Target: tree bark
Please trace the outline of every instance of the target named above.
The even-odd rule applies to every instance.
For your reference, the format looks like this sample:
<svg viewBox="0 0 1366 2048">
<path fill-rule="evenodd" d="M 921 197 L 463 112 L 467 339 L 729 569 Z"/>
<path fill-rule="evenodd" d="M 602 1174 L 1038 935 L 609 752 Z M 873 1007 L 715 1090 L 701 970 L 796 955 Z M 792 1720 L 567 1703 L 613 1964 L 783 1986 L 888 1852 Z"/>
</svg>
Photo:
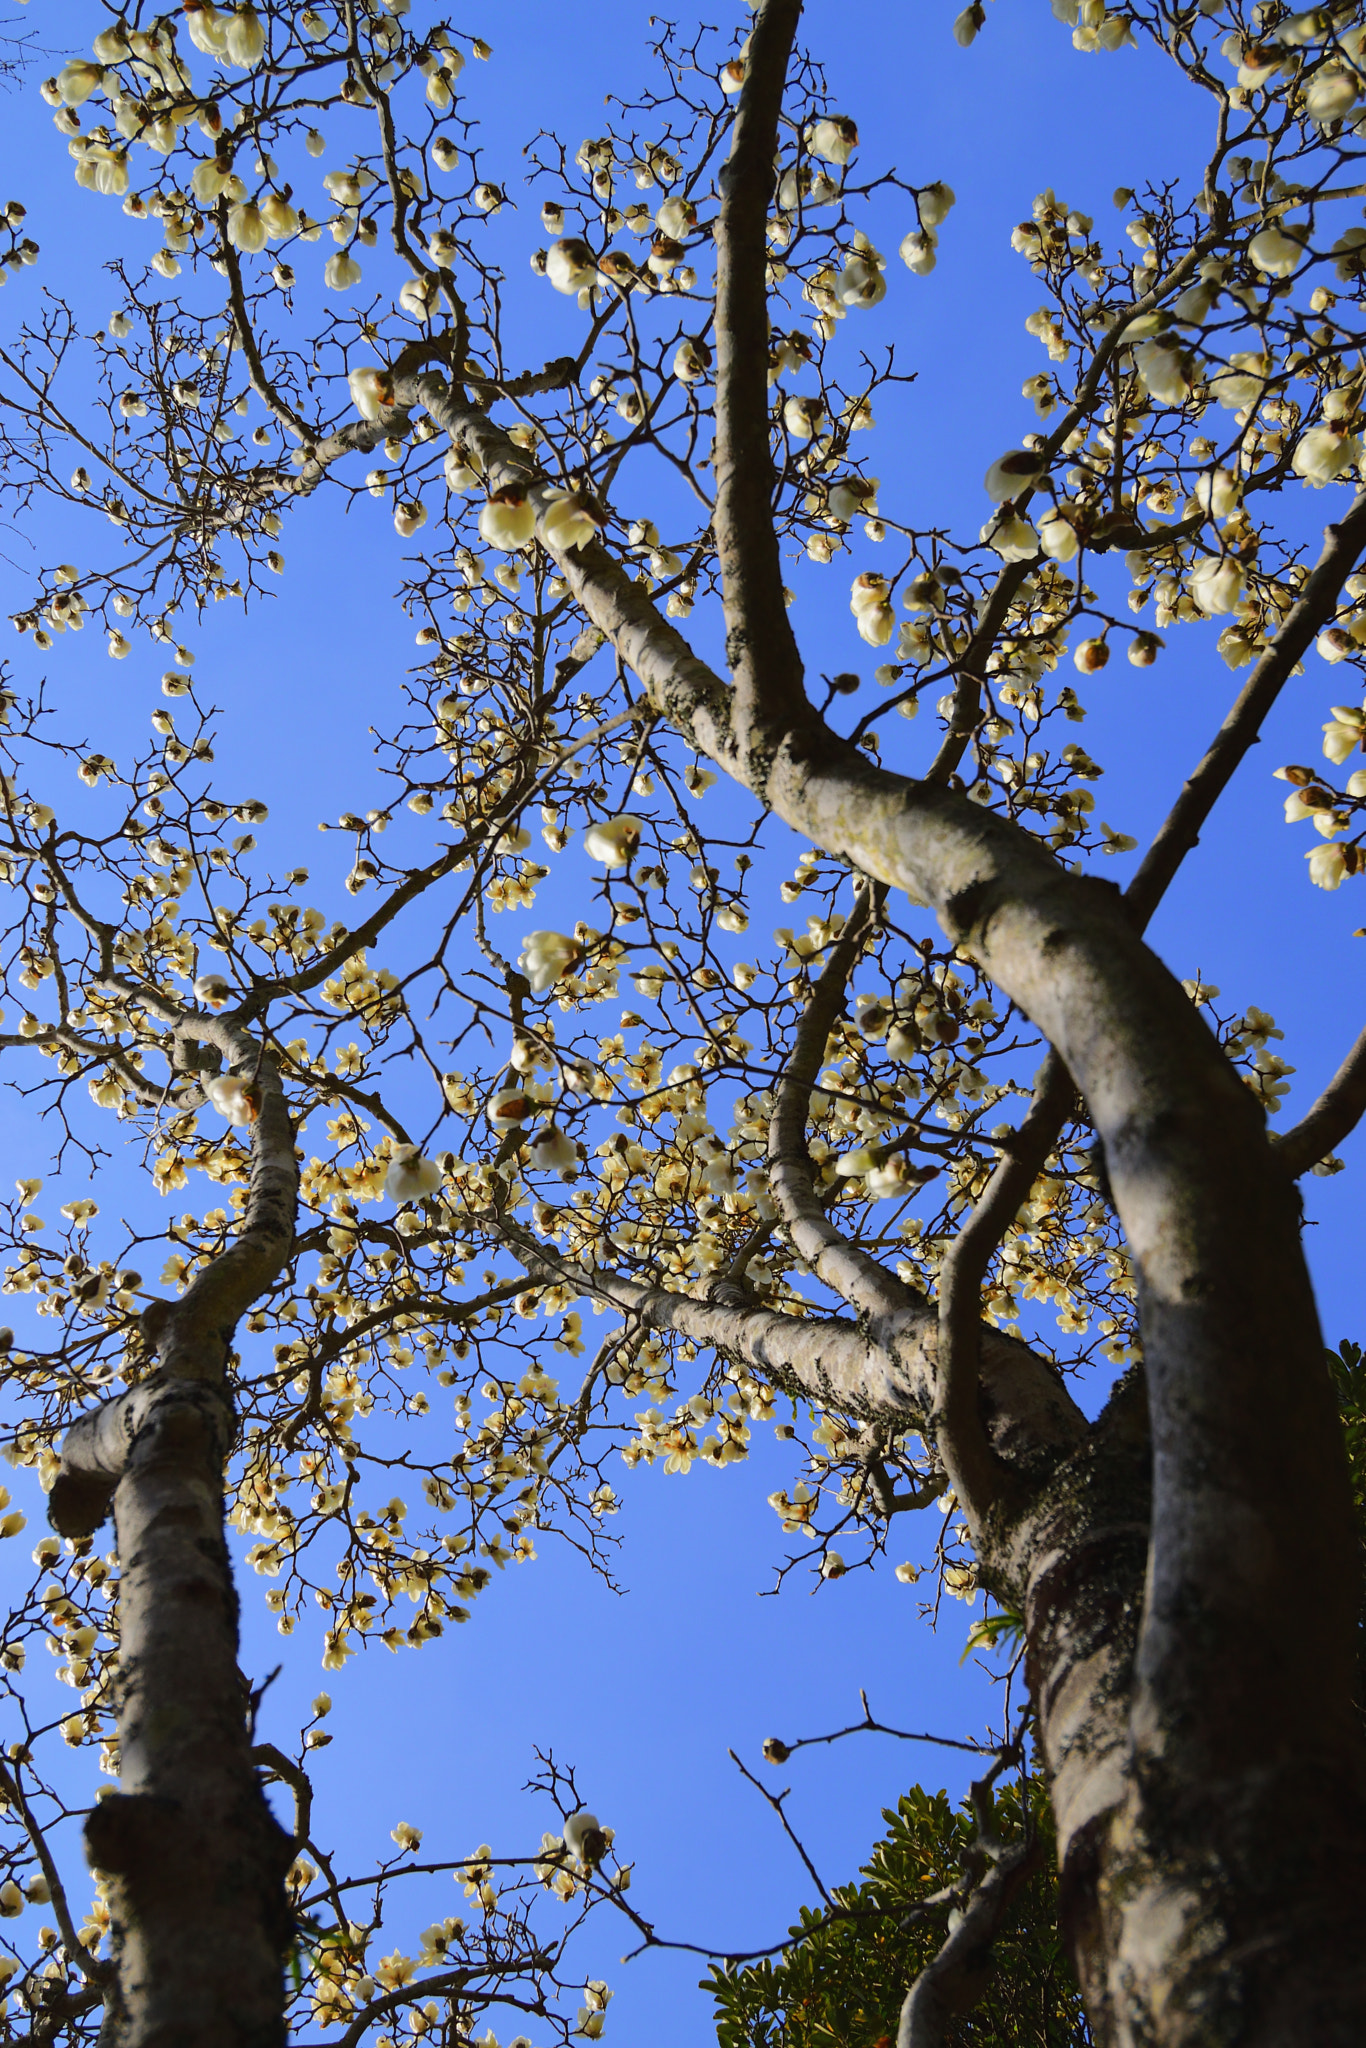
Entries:
<svg viewBox="0 0 1366 2048">
<path fill-rule="evenodd" d="M 87 1855 L 110 1878 L 116 1976 L 107 1996 L 102 2048 L 279 2048 L 284 2041 L 283 1964 L 293 1928 L 283 1886 L 294 1848 L 268 1807 L 251 1753 L 251 1701 L 238 1665 L 238 1606 L 224 1531 L 223 1478 L 236 1424 L 227 1379 L 233 1323 L 282 1263 L 292 1241 L 296 1174 L 292 1128 L 277 1076 L 241 1035 L 219 1020 L 194 1019 L 198 1035 L 220 1037 L 231 1059 L 257 1073 L 263 1102 L 253 1133 L 251 1186 L 243 1228 L 233 1245 L 174 1303 L 156 1302 L 144 1314 L 142 1328 L 159 1366 L 147 1379 L 84 1418 L 68 1432 L 48 1510 L 62 1535 L 89 1535 L 112 1508 L 120 1563 L 117 1708 L 120 1788 L 96 1804 L 85 1823 Z"/>
</svg>

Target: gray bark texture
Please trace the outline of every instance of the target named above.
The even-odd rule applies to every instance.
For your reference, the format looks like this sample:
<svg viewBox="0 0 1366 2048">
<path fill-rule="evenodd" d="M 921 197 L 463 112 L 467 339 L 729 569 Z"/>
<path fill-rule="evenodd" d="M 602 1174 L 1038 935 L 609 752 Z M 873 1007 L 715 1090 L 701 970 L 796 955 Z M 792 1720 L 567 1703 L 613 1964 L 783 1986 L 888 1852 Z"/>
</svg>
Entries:
<svg viewBox="0 0 1366 2048">
<path fill-rule="evenodd" d="M 69 1430 L 49 1504 L 52 1523 L 65 1536 L 91 1534 L 112 1508 L 120 1566 L 119 1787 L 95 1806 L 86 1823 L 87 1855 L 110 1878 L 116 1975 L 107 1995 L 101 2048 L 278 2048 L 283 2041 L 283 1962 L 293 1930 L 283 1885 L 294 1851 L 266 1802 L 252 1754 L 248 1687 L 238 1667 L 238 1606 L 224 1530 L 223 1470 L 236 1430 L 228 1373 L 233 1323 L 284 1262 L 292 1242 L 297 1176 L 291 1123 L 278 1078 L 250 1041 L 219 1019 L 195 1018 L 197 1035 L 219 1039 L 228 1060 L 257 1075 L 264 1099 L 253 1133 L 249 1203 L 238 1239 L 176 1302 L 156 1302 L 143 1316 L 144 1337 L 158 1364 L 147 1377 Z"/>
</svg>

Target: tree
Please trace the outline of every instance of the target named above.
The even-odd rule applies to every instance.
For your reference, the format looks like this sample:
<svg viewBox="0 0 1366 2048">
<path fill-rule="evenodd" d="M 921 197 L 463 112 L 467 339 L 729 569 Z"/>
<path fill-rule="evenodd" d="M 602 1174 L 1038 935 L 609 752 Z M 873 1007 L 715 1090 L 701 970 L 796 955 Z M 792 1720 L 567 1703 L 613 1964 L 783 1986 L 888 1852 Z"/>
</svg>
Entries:
<svg viewBox="0 0 1366 2048">
<path fill-rule="evenodd" d="M 1079 1999 L 1059 1946 L 1051 1832 L 1043 1782 L 1033 1771 L 1003 1789 L 999 1813 L 984 1804 L 985 1786 L 954 1813 L 944 1793 L 928 1794 L 917 1784 L 884 1814 L 889 1829 L 862 1872 L 863 1883 L 822 1892 L 821 1906 L 803 1909 L 789 1953 L 711 1972 L 721 2048 L 818 2048 L 818 2043 L 894 2039 L 906 1988 L 922 1980 L 935 1960 L 939 1938 L 933 1907 L 971 1896 L 980 1867 L 982 1834 L 1031 1850 L 1035 1867 L 992 1928 L 992 1941 L 976 1975 L 989 1973 L 984 1996 L 969 1977 L 959 2039 L 987 2044 L 1090 2040 Z M 1359 1535 L 1366 1539 L 1366 1388 L 1361 1347 L 1347 1340 L 1326 1356 L 1338 1387 Z M 768 1744 L 772 1760 L 785 1762 L 798 1745 Z M 1358 1627 L 1358 1646 L 1366 1653 L 1366 1608 Z M 977 1623 L 973 1636 L 980 1642 L 992 1632 L 990 1623 Z M 845 1734 L 873 1725 L 865 1703 L 865 1722 Z"/>
<path fill-rule="evenodd" d="M 1366 1859 L 1355 1637 L 1358 1555 L 1343 1443 L 1300 1241 L 1298 1177 L 1332 1159 L 1366 1104 L 1366 1036 L 1306 1118 L 1269 1139 L 1282 1073 L 1265 1012 L 1223 1018 L 1146 947 L 1141 933 L 1303 656 L 1359 667 L 1361 335 L 1355 160 L 1363 12 L 1082 4 L 1073 39 L 1099 56 L 1146 37 L 1212 105 L 1204 182 L 1123 195 L 1137 267 L 1049 193 L 1015 236 L 1049 303 L 1032 322 L 1051 365 L 1025 387 L 1044 426 L 991 465 L 981 539 L 908 523 L 858 451 L 898 364 L 859 355 L 859 324 L 887 293 L 889 268 L 859 222 L 894 197 L 911 274 L 930 273 L 953 193 L 859 168 L 857 129 L 798 46 L 798 0 L 764 0 L 740 49 L 662 31 L 658 87 L 576 151 L 544 135 L 531 152 L 546 294 L 579 300 L 581 344 L 546 363 L 506 330 L 493 224 L 512 205 L 468 118 L 458 80 L 481 43 L 393 0 L 221 9 L 188 0 L 183 17 L 111 16 L 44 88 L 83 184 L 162 232 L 148 271 L 117 262 L 122 308 L 93 336 L 59 296 L 25 300 L 0 362 L 11 500 L 122 536 L 110 567 L 46 569 L 15 619 L 36 652 L 97 617 L 118 660 L 148 635 L 172 651 L 151 746 L 131 766 L 57 731 L 44 693 L 7 693 L 8 982 L 24 1013 L 0 1046 L 31 1072 L 66 1177 L 104 1159 L 111 1115 L 164 1196 L 200 1171 L 231 1191 L 223 1207 L 115 1232 L 81 1194 L 49 1230 L 27 1178 L 8 1214 L 9 1287 L 37 1313 L 7 1353 L 17 1456 L 49 1482 L 54 1529 L 2 1651 L 17 1700 L 26 1639 L 47 1634 L 82 1696 L 62 1731 L 120 1773 L 84 1830 L 105 1901 L 78 1927 L 44 1829 L 66 1796 L 25 1738 L 4 1786 L 25 1866 L 59 1909 L 50 1960 L 21 1966 L 33 2034 L 137 2043 L 283 2039 L 282 1989 L 353 2043 L 400 2011 L 448 2042 L 499 2003 L 595 2036 L 606 1987 L 561 2012 L 569 1924 L 541 1933 L 541 1894 L 634 1917 L 607 1836 L 553 1761 L 543 1779 L 560 1823 L 536 1857 L 460 1864 L 480 1916 L 382 1961 L 312 1830 L 305 1756 L 253 1748 L 221 1498 L 289 1635 L 312 1596 L 338 1669 L 364 1637 L 420 1645 L 546 1529 L 602 1559 L 608 1459 L 729 1462 L 790 1401 L 807 1467 L 775 1505 L 833 1579 L 881 1550 L 892 1518 L 944 1499 L 943 1586 L 981 1586 L 1019 1627 L 1057 1839 L 1059 1927 L 1101 2042 L 1355 2042 L 1366 1998 L 1354 1910 Z M 421 661 L 378 729 L 393 801 L 343 816 L 354 922 L 309 903 L 307 870 L 252 861 L 263 805 L 212 777 L 216 709 L 192 679 L 191 619 L 213 598 L 259 602 L 281 532 L 323 488 L 392 507 Z M 1213 618 L 1237 694 L 1123 893 L 1086 866 L 1124 837 L 1095 822 L 1077 688 L 1119 645 L 1150 666 L 1168 629 Z M 888 694 L 848 726 L 849 673 L 808 692 L 784 556 L 851 567 L 861 535 L 883 550 L 849 598 Z M 984 1851 L 983 1876 L 901 2020 L 912 2041 L 940 2039 L 1023 1864 Z M 1287 816 L 1319 827 L 1309 881 L 1332 889 L 1358 874 L 1366 775 L 1287 766 Z M 530 848 L 537 814 L 550 856 L 589 862 L 600 920 L 502 938 L 493 916 L 558 885 Z M 754 962 L 735 943 L 772 891 L 811 913 Z M 546 1351 L 582 1356 L 581 1301 L 616 1319 L 577 1384 L 561 1390 Z M 1294 528 L 1294 484 L 1335 487 L 1316 560 Z M 1324 727 L 1328 769 L 1346 769 L 1366 716 L 1348 703 Z M 1079 1361 L 1114 1380 L 1094 1421 L 1066 1384 Z M 940 721 L 930 749 L 887 716 L 926 700 Z M 263 1770 L 296 1793 L 293 1840 L 265 1805 Z M 395 1466 L 423 1485 L 426 1526 L 389 1490 Z M 454 1389 L 456 1444 L 427 1420 L 436 1388 Z M 9 268 L 42 262 L 11 204 Z M 598 1034 L 625 970 L 641 1005 Z M 172 1240 L 159 1297 L 133 1261 Z M 414 1866 L 413 1829 L 370 1894 Z M 708 614 L 724 623 L 724 661 L 703 655 Z M 1060 1360 L 1034 1301 L 1076 1342 Z"/>
<path fill-rule="evenodd" d="M 980 1832 L 970 1802 L 956 1812 L 945 1795 L 914 1786 L 883 1816 L 889 1824 L 856 1885 L 837 1888 L 831 1900 L 847 1917 L 831 1918 L 828 1907 L 803 1910 L 790 1951 L 778 1959 L 711 1973 L 721 2048 L 827 2048 L 827 2044 L 895 2041 L 907 1986 L 923 1979 L 940 1949 L 943 1931 L 925 1901 L 962 1887 Z M 955 2038 L 987 2048 L 1028 2043 L 1043 2048 L 1075 2048 L 1090 2041 L 1076 1984 L 1062 1951 L 1057 1928 L 1057 1889 L 1047 1852 L 1052 1847 L 1042 1780 L 1031 1776 L 1024 1800 L 1008 1785 L 994 1815 L 1017 1840 L 1032 1833 L 1038 1846 L 1035 1864 L 995 1933 L 981 1997 L 966 1998 Z"/>
</svg>

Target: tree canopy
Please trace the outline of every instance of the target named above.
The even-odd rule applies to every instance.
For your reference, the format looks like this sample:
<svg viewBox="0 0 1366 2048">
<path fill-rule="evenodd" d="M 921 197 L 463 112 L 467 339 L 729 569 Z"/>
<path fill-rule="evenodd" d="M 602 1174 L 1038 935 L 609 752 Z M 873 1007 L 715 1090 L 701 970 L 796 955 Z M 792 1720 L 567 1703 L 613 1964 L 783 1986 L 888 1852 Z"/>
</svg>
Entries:
<svg viewBox="0 0 1366 2048">
<path fill-rule="evenodd" d="M 100 326 L 17 197 L 4 210 L 0 449 L 9 513 L 41 536 L 3 697 L 4 1057 L 34 1141 L 5 1205 L 7 1450 L 47 1489 L 50 1523 L 5 1628 L 4 1914 L 50 1901 L 56 1922 L 5 1954 L 12 2031 L 73 2043 L 342 2041 L 597 2038 L 611 1993 L 596 1957 L 664 1939 L 630 1896 L 631 1862 L 563 1762 L 542 1758 L 543 1841 L 425 1858 L 416 1824 L 360 1876 L 333 1860 L 308 1775 L 332 1702 L 322 1693 L 292 1755 L 255 1736 L 260 1687 L 240 1674 L 232 1537 L 287 1646 L 335 1672 L 382 1644 L 404 1657 L 466 1620 L 502 1569 L 558 1538 L 610 1573 L 620 1468 L 729 1466 L 775 1428 L 792 1475 L 771 1497 L 795 1572 L 826 1583 L 882 1565 L 908 1514 L 931 1520 L 917 1599 L 982 1598 L 978 1643 L 1018 1644 L 1040 1777 L 1007 1788 L 1026 1736 L 1006 1722 L 967 1811 L 911 1794 L 858 1886 L 828 1902 L 778 1961 L 719 1955 L 723 2040 L 839 2039 L 867 1952 L 846 1909 L 946 1876 L 933 1916 L 898 1925 L 857 2024 L 924 2048 L 986 1996 L 976 2036 L 1183 2044 L 1359 2041 L 1366 1991 L 1352 1904 L 1366 1861 L 1354 1495 L 1302 1246 L 1304 1175 L 1331 1177 L 1366 1103 L 1366 1033 L 1290 1126 L 1276 1017 L 1164 964 L 1142 935 L 1292 679 L 1312 668 L 1300 759 L 1276 766 L 1313 889 L 1334 892 L 1366 871 L 1363 297 L 1364 9 L 1056 0 L 1046 28 L 1098 65 L 1156 48 L 1210 123 L 1202 175 L 1120 190 L 1105 223 L 1044 190 L 1011 237 L 1042 299 L 1017 433 L 960 532 L 883 418 L 920 365 L 890 315 L 930 290 L 957 200 L 934 166 L 869 164 L 793 0 L 760 0 L 738 35 L 656 23 L 651 82 L 581 141 L 532 108 L 524 163 L 494 160 L 477 123 L 490 45 L 422 0 L 107 9 L 79 6 L 81 49 L 40 85 L 80 186 L 147 238 L 111 256 L 117 305 Z M 270 663 L 269 590 L 329 503 L 350 525 L 315 602 L 344 608 L 380 550 L 415 650 L 403 674 L 281 675 L 274 719 L 237 745 L 231 680 L 197 681 L 196 636 L 216 602 L 245 605 Z M 1100 816 L 1083 725 L 1100 692 L 1143 726 L 1145 676 L 1188 631 L 1211 678 L 1208 744 L 1172 767 L 1168 817 L 1146 848 Z M 324 822 L 268 806 L 245 769 L 347 703 L 371 726 L 353 776 L 385 794 Z M 72 717 L 61 662 L 79 631 L 105 640 L 121 698 L 148 694 L 151 733 L 130 753 Z M 455 1873 L 462 1907 L 386 1953 L 400 1897 Z M 845 618 L 849 666 L 812 676 L 803 620 Z M 509 315 L 511 251 L 538 280 L 545 327 Z M 953 24 L 968 68 L 989 21 L 977 0 Z M 117 1219 L 101 1184 L 115 1158 L 139 1183 Z M 41 1637 L 57 1657 L 60 1710 L 27 1655 Z M 806 2030 L 773 2035 L 766 2016 L 799 1995 Z"/>
</svg>

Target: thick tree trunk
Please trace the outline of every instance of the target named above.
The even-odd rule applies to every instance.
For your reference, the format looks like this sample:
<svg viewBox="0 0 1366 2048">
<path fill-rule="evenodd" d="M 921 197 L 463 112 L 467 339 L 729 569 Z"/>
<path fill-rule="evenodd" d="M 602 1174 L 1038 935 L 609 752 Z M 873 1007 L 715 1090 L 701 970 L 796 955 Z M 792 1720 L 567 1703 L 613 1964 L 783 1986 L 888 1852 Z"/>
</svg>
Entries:
<svg viewBox="0 0 1366 2048">
<path fill-rule="evenodd" d="M 1218 1599 L 1190 1617 L 1207 1653 L 1227 1652 L 1229 1680 L 1180 1714 L 1143 1724 L 1153 1693 L 1144 1687 L 1138 1643 L 1148 1545 L 1148 1442 L 1140 1386 L 1113 1403 L 1087 1447 L 1066 1462 L 988 1562 L 988 1574 L 1024 1603 L 1029 1647 L 1027 1667 L 1058 1829 L 1062 1930 L 1072 1951 L 1096 2040 L 1107 2048 L 1346 2048 L 1366 2038 L 1366 1959 L 1360 1937 L 1361 1900 L 1366 1894 L 1366 1823 L 1357 1786 L 1331 1736 L 1335 1716 L 1324 1700 L 1320 1746 L 1289 1729 L 1272 1687 L 1249 1693 L 1234 1674 L 1290 1630 L 1273 1609 L 1252 1640 L 1220 1613 Z M 1253 1567 L 1229 1555 L 1230 1574 L 1252 1577 Z M 1311 1717 L 1316 1695 L 1302 1687 Z"/>
<path fill-rule="evenodd" d="M 120 1565 L 117 1705 L 120 1788 L 94 1806 L 85 1826 L 91 1864 L 110 1875 L 116 1981 L 109 1991 L 101 2048 L 283 2048 L 283 1965 L 293 1929 L 283 1886 L 293 1847 L 269 1809 L 251 1754 L 251 1703 L 238 1664 L 238 1606 L 224 1531 L 224 1466 L 236 1431 L 227 1375 L 235 1320 L 281 1267 L 292 1242 L 297 1176 L 292 1125 L 275 1070 L 230 1021 L 193 1018 L 194 1035 L 217 1038 L 230 1060 L 258 1076 L 263 1102 L 253 1131 L 250 1187 L 242 1231 L 176 1303 L 153 1302 L 143 1316 L 143 1332 L 159 1368 L 130 1391 L 81 1418 L 68 1433 L 48 1508 L 62 1535 L 88 1535 L 113 1511 Z"/>
<path fill-rule="evenodd" d="M 95 1806 L 85 1827 L 89 1860 L 116 1880 L 110 1903 L 116 1932 L 117 1994 L 102 2040 L 112 2048 L 272 2048 L 283 2041 L 282 1964 L 291 1926 L 282 1885 L 293 1851 L 265 1801 L 251 1758 L 247 1700 L 238 1670 L 237 1603 L 223 1530 L 222 1467 L 232 1436 L 232 1414 L 225 1393 L 209 1384 L 160 1377 L 137 1391 L 136 1425 L 113 1502 L 120 1561 L 119 1790 Z"/>
</svg>

